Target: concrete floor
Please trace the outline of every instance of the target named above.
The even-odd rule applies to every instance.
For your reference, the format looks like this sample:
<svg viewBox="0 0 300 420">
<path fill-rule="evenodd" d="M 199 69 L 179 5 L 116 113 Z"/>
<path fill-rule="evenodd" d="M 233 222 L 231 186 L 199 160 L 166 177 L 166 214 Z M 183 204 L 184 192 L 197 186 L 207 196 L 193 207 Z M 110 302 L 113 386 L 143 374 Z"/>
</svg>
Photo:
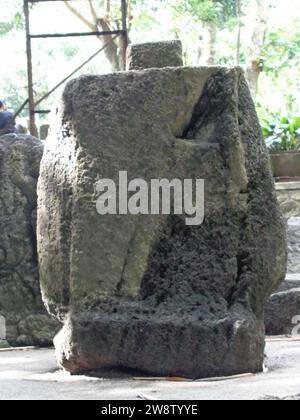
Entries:
<svg viewBox="0 0 300 420">
<path fill-rule="evenodd" d="M 255 376 L 218 382 L 196 382 L 138 381 L 125 379 L 111 380 L 86 377 L 71 376 L 65 372 L 57 371 L 53 349 L 0 352 L 0 400 L 131 400 L 136 400 L 141 393 L 150 398 L 161 400 L 247 400 L 294 397 L 300 394 L 300 341 L 286 341 L 268 341 L 266 351 L 268 357 L 269 373 L 256 375 Z"/>
</svg>

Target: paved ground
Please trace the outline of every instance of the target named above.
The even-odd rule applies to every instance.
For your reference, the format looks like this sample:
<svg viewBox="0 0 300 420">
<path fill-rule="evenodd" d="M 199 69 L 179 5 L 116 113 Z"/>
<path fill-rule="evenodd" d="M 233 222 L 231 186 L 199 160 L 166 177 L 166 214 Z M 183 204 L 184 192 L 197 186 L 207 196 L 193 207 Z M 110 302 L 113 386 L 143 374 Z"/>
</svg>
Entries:
<svg viewBox="0 0 300 420">
<path fill-rule="evenodd" d="M 292 396 L 300 395 L 300 341 L 268 342 L 266 351 L 269 359 L 269 373 L 256 375 L 252 377 L 243 378 L 218 382 L 149 382 L 130 380 L 107 380 L 84 377 L 72 377 L 67 373 L 57 371 L 53 349 L 4 352 L 0 352 L 0 400 L 20 399 L 25 400 L 114 400 L 136 400 L 140 393 L 155 399 L 188 400 L 226 400 L 236 399 L 236 400 L 272 398 L 276 397 L 281 399 Z"/>
</svg>

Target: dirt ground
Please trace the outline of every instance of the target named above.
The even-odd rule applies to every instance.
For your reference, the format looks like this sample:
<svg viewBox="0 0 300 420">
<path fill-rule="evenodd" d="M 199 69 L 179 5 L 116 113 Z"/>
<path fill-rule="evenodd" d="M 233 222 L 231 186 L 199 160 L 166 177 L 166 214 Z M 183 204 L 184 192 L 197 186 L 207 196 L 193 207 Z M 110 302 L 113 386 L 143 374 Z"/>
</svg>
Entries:
<svg viewBox="0 0 300 420">
<path fill-rule="evenodd" d="M 82 376 L 71 376 L 67 373 L 57 370 L 53 349 L 41 349 L 17 350 L 0 352 L 0 400 L 137 400 L 141 394 L 148 399 L 161 400 L 217 400 L 300 399 L 300 337 L 299 340 L 277 339 L 268 340 L 266 350 L 269 372 L 256 375 L 219 381 L 194 381 L 180 382 L 158 381 L 143 381 L 132 378 L 116 379 L 107 379 Z"/>
</svg>

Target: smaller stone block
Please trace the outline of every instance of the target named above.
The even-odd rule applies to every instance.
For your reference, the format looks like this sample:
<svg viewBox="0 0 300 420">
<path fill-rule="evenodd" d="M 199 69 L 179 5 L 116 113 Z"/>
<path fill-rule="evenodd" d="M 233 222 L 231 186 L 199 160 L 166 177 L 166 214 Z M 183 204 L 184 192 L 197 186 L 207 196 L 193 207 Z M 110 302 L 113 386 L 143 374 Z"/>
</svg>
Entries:
<svg viewBox="0 0 300 420">
<path fill-rule="evenodd" d="M 178 67 L 183 66 L 183 50 L 181 41 L 175 40 L 173 41 L 159 42 L 130 45 L 127 51 L 127 70 L 141 70 L 151 68 Z"/>
</svg>

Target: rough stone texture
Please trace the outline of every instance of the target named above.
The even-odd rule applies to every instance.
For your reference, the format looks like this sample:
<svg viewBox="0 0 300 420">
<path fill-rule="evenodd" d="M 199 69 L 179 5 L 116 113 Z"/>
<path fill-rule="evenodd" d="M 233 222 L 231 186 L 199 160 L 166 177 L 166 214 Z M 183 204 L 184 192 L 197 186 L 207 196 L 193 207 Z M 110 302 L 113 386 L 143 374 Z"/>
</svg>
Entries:
<svg viewBox="0 0 300 420">
<path fill-rule="evenodd" d="M 47 137 L 49 132 L 49 128 L 50 128 L 49 124 L 43 124 L 45 125 L 41 125 L 39 129 L 39 136 L 41 140 L 45 140 Z"/>
<path fill-rule="evenodd" d="M 48 345 L 52 341 L 57 323 L 49 317 L 43 306 L 40 292 L 36 248 L 36 211 L 37 203 L 36 188 L 40 162 L 43 151 L 43 145 L 38 139 L 22 135 L 8 135 L 0 137 L 0 236 L 1 240 L 0 247 L 0 314 L 6 318 L 6 339 L 13 345 Z"/>
<path fill-rule="evenodd" d="M 28 128 L 20 124 L 18 124 L 16 125 L 17 133 L 20 134 L 28 134 Z"/>
<path fill-rule="evenodd" d="M 153 68 L 175 67 L 179 67 L 183 66 L 183 50 L 181 41 L 173 40 L 175 41 L 158 42 L 130 45 L 127 51 L 127 70 L 139 70 Z"/>
<path fill-rule="evenodd" d="M 297 315 L 300 315 L 300 217 L 289 218 L 287 222 L 288 230 L 288 267 L 286 279 L 280 286 L 277 293 L 272 296 L 268 302 L 265 315 L 266 321 L 266 331 L 268 335 L 278 335 L 291 334 L 293 327 L 292 322 L 292 318 Z"/>
<path fill-rule="evenodd" d="M 285 291 L 297 288 L 300 288 L 300 273 L 298 274 L 287 274 L 286 277 L 285 281 L 281 284 L 278 290 L 278 292 Z"/>
<path fill-rule="evenodd" d="M 5 340 L 6 338 L 6 322 L 5 318 L 1 315 L 0 316 L 0 340 Z"/>
<path fill-rule="evenodd" d="M 159 375 L 179 375 L 193 378 L 261 371 L 265 346 L 263 311 L 267 299 L 284 279 L 287 259 L 285 229 L 277 203 L 268 156 L 251 96 L 242 69 L 206 68 L 167 68 L 100 76 L 86 76 L 72 81 L 66 86 L 47 141 L 39 179 L 38 242 L 42 290 L 49 311 L 65 323 L 55 342 L 59 364 L 72 372 L 101 368 L 122 367 Z M 202 178 L 206 179 L 205 222 L 202 226 L 190 227 L 185 225 L 184 216 L 99 216 L 96 211 L 95 183 L 101 178 L 118 179 L 119 170 L 127 170 L 129 179 L 142 178 L 148 181 L 154 178 Z"/>
<path fill-rule="evenodd" d="M 294 181 L 300 180 L 300 150 L 292 150 L 294 151 L 276 152 L 271 152 L 271 164 L 275 178 L 279 180 L 285 181 L 289 180 Z"/>
<path fill-rule="evenodd" d="M 290 218 L 288 221 L 288 274 L 295 274 L 300 276 L 300 217 L 295 218 Z"/>
<path fill-rule="evenodd" d="M 266 306 L 265 313 L 265 318 L 266 330 L 268 335 L 291 335 L 296 325 L 293 320 L 297 315 L 299 318 L 297 322 L 300 325 L 300 288 L 297 288 L 277 293 L 271 296 Z"/>
<path fill-rule="evenodd" d="M 284 183 L 280 183 L 276 184 L 277 197 L 281 207 L 283 213 L 286 218 L 296 217 L 300 217 L 300 182 L 288 182 Z"/>
<path fill-rule="evenodd" d="M 6 349 L 10 347 L 8 342 L 5 340 L 0 340 L 0 349 Z"/>
<path fill-rule="evenodd" d="M 9 347 L 9 345 L 7 341 L 6 340 L 6 321 L 4 317 L 0 315 L 0 349 Z"/>
</svg>

